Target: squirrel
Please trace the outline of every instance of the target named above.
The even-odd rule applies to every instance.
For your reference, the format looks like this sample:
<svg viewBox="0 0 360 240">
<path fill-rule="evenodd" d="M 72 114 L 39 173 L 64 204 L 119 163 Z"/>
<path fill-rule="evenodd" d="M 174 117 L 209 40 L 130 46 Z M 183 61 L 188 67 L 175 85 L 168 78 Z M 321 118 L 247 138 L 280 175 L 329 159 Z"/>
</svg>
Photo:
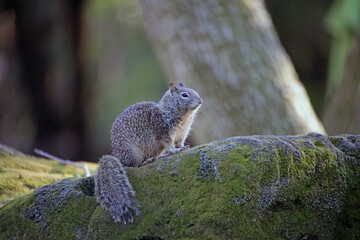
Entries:
<svg viewBox="0 0 360 240">
<path fill-rule="evenodd" d="M 196 91 L 185 87 L 181 82 L 178 87 L 171 82 L 169 88 L 158 103 L 154 102 L 140 102 L 132 105 L 119 114 L 112 125 L 111 134 L 112 155 L 104 155 L 99 162 L 98 174 L 95 178 L 95 191 L 97 199 L 101 206 L 107 210 L 115 221 L 125 224 L 134 220 L 134 215 L 138 216 L 141 212 L 135 200 L 135 193 L 126 175 L 124 166 L 133 167 L 139 167 L 154 161 L 160 156 L 176 153 L 189 147 L 183 144 L 188 135 L 195 116 L 203 101 Z"/>
</svg>

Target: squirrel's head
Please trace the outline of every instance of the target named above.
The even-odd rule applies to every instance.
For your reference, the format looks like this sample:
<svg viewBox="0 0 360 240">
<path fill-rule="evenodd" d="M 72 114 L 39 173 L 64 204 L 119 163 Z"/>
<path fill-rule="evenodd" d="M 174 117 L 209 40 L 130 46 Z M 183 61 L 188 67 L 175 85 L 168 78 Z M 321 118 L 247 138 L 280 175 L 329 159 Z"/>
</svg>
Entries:
<svg viewBox="0 0 360 240">
<path fill-rule="evenodd" d="M 175 84 L 170 82 L 169 89 L 165 94 L 162 100 L 166 100 L 164 101 L 170 106 L 187 111 L 193 111 L 198 109 L 202 103 L 203 102 L 201 98 L 198 93 L 194 90 L 187 88 L 184 87 L 183 83 L 180 83 L 179 86 L 175 86 Z"/>
</svg>

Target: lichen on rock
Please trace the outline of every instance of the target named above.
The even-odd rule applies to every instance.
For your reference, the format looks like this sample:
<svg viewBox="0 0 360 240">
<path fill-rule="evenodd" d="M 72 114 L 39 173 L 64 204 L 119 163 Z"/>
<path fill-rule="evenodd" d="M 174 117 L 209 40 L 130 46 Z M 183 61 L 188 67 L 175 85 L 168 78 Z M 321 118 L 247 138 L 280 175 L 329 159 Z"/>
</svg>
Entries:
<svg viewBox="0 0 360 240">
<path fill-rule="evenodd" d="M 113 222 L 110 216 L 95 200 L 93 186 L 93 178 L 66 179 L 54 184 L 42 187 L 27 195 L 10 202 L 0 209 L 0 239 L 31 239 L 35 238 L 50 239 L 171 239 L 187 238 L 196 239 L 203 238 L 218 239 L 360 239 L 360 220 L 358 216 L 360 196 L 359 168 L 360 164 L 360 135 L 345 135 L 330 137 L 314 133 L 299 136 L 259 136 L 233 137 L 193 148 L 170 156 L 160 158 L 155 162 L 140 168 L 127 168 L 128 176 L 136 192 L 136 196 L 142 209 L 142 215 L 136 218 L 134 223 L 124 226 Z"/>
</svg>

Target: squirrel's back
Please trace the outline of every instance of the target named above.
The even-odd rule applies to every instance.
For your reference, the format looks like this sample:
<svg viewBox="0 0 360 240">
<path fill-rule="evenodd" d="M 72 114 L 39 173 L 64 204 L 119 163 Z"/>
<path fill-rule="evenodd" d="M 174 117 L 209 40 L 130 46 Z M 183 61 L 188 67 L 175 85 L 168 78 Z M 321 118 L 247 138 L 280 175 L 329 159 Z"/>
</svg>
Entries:
<svg viewBox="0 0 360 240">
<path fill-rule="evenodd" d="M 112 126 L 111 133 L 111 142 L 114 156 L 119 158 L 122 163 L 126 166 L 139 166 L 147 159 L 158 155 L 165 150 L 165 147 L 157 143 L 157 137 L 164 131 L 166 131 L 166 127 L 163 120 L 157 105 L 155 102 L 141 102 L 132 105 L 119 114 Z M 131 156 L 131 159 L 127 158 Z"/>
</svg>

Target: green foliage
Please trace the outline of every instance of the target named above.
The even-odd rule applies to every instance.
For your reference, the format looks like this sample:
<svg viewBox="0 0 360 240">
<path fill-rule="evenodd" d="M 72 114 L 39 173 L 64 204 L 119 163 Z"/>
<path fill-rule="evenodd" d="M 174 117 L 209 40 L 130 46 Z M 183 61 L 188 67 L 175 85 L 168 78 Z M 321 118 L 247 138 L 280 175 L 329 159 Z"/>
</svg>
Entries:
<svg viewBox="0 0 360 240">
<path fill-rule="evenodd" d="M 328 83 L 326 96 L 329 97 L 332 92 L 337 85 L 340 84 L 345 70 L 347 58 L 350 51 L 354 43 L 355 38 L 360 32 L 360 1 L 356 0 L 336 0 L 330 10 L 325 22 L 328 29 L 333 36 L 333 40 L 331 48 L 330 55 L 328 73 Z"/>
<path fill-rule="evenodd" d="M 338 36 L 344 34 L 345 32 L 355 34 L 358 32 L 360 25 L 360 2 L 357 0 L 341 0 L 339 1 L 335 1 L 326 19 L 327 27 L 334 36 Z"/>
</svg>

